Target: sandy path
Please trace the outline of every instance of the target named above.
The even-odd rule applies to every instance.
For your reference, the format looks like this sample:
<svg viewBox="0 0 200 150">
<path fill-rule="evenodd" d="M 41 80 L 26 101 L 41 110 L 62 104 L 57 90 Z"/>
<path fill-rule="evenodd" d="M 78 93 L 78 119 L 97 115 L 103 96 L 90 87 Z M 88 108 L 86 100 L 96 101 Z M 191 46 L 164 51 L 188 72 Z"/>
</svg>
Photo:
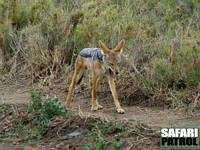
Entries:
<svg viewBox="0 0 200 150">
<path fill-rule="evenodd" d="M 80 93 L 76 93 L 74 98 L 73 109 L 74 110 L 80 111 L 84 114 L 92 115 L 96 115 L 105 118 L 116 118 L 120 120 L 139 121 L 148 125 L 156 127 L 174 127 L 172 126 L 181 127 L 200 127 L 200 115 L 196 114 L 195 116 L 188 116 L 184 113 L 180 111 L 171 110 L 167 109 L 152 108 L 148 107 L 128 106 L 123 106 L 124 110 L 125 108 L 126 113 L 121 115 L 116 113 L 115 113 L 113 101 L 111 97 L 110 96 L 106 97 L 102 97 L 102 95 L 99 101 L 104 107 L 103 109 L 95 112 L 91 112 L 90 109 L 90 97 L 85 97 Z M 6 103 L 9 104 L 28 104 L 28 103 L 30 99 L 30 95 L 31 87 L 26 86 L 22 85 L 0 85 L 0 104 Z M 50 91 L 51 95 L 58 95 L 59 98 L 64 102 L 66 94 L 63 90 L 59 91 L 60 90 L 52 90 L 54 91 Z"/>
<path fill-rule="evenodd" d="M 86 112 L 90 114 L 100 116 L 104 118 L 106 117 L 109 118 L 116 118 L 120 120 L 127 120 L 136 122 L 140 121 L 139 122 L 149 125 L 153 127 L 200 127 L 200 115 L 190 116 L 189 116 L 185 113 L 182 111 L 178 111 L 166 109 L 152 108 L 147 107 L 129 106 L 123 106 L 126 112 L 125 114 L 116 114 L 113 106 L 115 105 L 112 102 L 110 105 L 106 105 L 106 101 L 108 100 L 103 100 L 103 104 L 100 100 L 101 105 L 102 103 L 104 107 L 104 108 L 95 112 L 91 112 L 90 110 L 90 106 L 89 102 L 84 99 L 78 99 L 74 104 L 73 108 L 76 110 L 81 110 L 81 112 Z"/>
<path fill-rule="evenodd" d="M 122 120 L 139 121 L 154 127 L 200 127 L 200 115 L 196 114 L 195 116 L 187 116 L 184 112 L 166 109 L 152 108 L 148 107 L 128 106 L 123 106 L 124 110 L 125 108 L 126 113 L 122 115 L 115 113 L 113 101 L 111 96 L 109 95 L 105 97 L 106 96 L 99 96 L 101 97 L 99 101 L 99 103 L 103 105 L 104 107 L 103 109 L 95 112 L 91 112 L 90 109 L 90 100 L 91 98 L 87 96 L 87 97 L 80 93 L 76 93 L 74 97 L 73 108 L 73 110 L 82 110 L 80 111 L 84 114 L 95 115 L 105 118 L 111 118 L 113 117 Z M 28 103 L 30 99 L 30 95 L 31 87 L 24 86 L 20 85 L 11 85 L 7 86 L 3 85 L 0 85 L 0 104 L 6 103 L 7 104 L 28 104 Z M 53 90 L 50 95 L 56 95 L 64 102 L 66 94 L 66 93 L 62 92 L 58 90 Z"/>
</svg>

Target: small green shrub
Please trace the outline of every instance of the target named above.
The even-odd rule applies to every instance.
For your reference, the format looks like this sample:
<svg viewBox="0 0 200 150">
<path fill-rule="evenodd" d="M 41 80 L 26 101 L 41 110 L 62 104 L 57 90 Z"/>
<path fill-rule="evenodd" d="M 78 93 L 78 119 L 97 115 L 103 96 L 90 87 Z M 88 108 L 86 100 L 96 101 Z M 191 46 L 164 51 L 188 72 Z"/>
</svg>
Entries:
<svg viewBox="0 0 200 150">
<path fill-rule="evenodd" d="M 97 130 L 97 142 L 93 148 L 93 150 L 103 150 L 106 143 L 105 138 L 104 140 L 104 135 L 103 135 L 101 130 Z"/>
<path fill-rule="evenodd" d="M 124 140 L 122 139 L 114 139 L 108 143 L 108 146 L 110 150 L 120 150 L 124 144 Z"/>
<path fill-rule="evenodd" d="M 162 86 L 167 86 L 175 79 L 174 76 L 173 67 L 171 63 L 164 59 L 159 59 L 154 65 L 155 69 L 154 67 L 154 78 L 153 80 L 157 82 L 157 84 L 161 85 Z"/>
<path fill-rule="evenodd" d="M 58 98 L 52 98 L 50 99 L 46 98 L 44 94 L 41 91 L 35 90 L 31 93 L 31 103 L 27 110 L 29 114 L 32 119 L 32 123 L 33 129 L 32 127 L 33 134 L 33 138 L 35 135 L 35 137 L 39 138 L 47 131 L 49 122 L 55 117 L 58 116 L 63 116 L 66 114 L 66 110 L 64 106 L 59 102 Z"/>
<path fill-rule="evenodd" d="M 92 131 L 93 134 L 91 135 L 95 138 L 95 142 L 94 146 L 91 147 L 87 146 L 84 147 L 85 150 L 102 150 L 106 149 L 117 150 L 121 148 L 124 144 L 124 141 L 122 139 L 122 135 L 128 131 L 129 131 L 128 127 L 122 122 L 103 122 L 105 123 L 99 122 L 95 122 L 97 123 L 93 124 Z M 117 137 L 112 140 L 108 140 L 106 139 L 107 135 L 114 135 Z"/>
</svg>

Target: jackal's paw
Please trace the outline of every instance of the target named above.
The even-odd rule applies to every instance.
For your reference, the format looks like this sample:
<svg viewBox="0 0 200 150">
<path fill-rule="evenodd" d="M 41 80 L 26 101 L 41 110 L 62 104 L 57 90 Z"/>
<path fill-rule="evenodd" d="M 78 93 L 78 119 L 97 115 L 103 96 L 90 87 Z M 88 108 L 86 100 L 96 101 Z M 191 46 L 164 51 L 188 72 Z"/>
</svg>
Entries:
<svg viewBox="0 0 200 150">
<path fill-rule="evenodd" d="M 95 106 L 93 105 L 91 109 L 93 111 L 94 111 L 98 110 L 103 108 L 104 107 L 99 104 L 96 105 Z"/>
<path fill-rule="evenodd" d="M 125 110 L 121 108 L 117 108 L 117 112 L 121 114 L 125 113 Z"/>
</svg>

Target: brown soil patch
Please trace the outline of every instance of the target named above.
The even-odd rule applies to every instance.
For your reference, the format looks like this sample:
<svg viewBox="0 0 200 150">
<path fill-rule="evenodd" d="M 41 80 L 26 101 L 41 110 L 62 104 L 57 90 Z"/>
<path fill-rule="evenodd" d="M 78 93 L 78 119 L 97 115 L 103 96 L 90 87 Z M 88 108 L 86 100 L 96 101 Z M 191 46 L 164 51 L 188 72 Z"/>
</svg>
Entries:
<svg viewBox="0 0 200 150">
<path fill-rule="evenodd" d="M 80 85 L 75 91 L 73 99 L 73 105 L 72 110 L 79 111 L 84 114 L 93 115 L 107 119 L 115 118 L 120 120 L 124 119 L 125 120 L 130 120 L 139 121 L 152 126 L 163 127 L 175 126 L 180 127 L 186 127 L 184 126 L 193 127 L 198 127 L 200 123 L 200 116 L 198 112 L 192 116 L 188 115 L 185 111 L 181 110 L 175 110 L 167 109 L 160 107 L 148 107 L 133 105 L 133 103 L 129 106 L 128 103 L 124 104 L 122 102 L 122 107 L 125 109 L 126 113 L 121 115 L 115 112 L 113 99 L 110 92 L 105 90 L 98 94 L 99 99 L 99 103 L 104 106 L 104 108 L 95 112 L 91 112 L 91 102 L 90 89 L 87 89 L 86 92 L 78 92 L 81 87 Z M 30 94 L 31 88 L 30 86 L 8 85 L 0 85 L 0 103 L 11 104 L 28 104 L 30 99 Z M 50 88 L 52 89 L 47 88 L 43 88 L 45 92 L 51 96 L 57 95 L 60 100 L 64 103 L 66 98 L 66 90 L 65 86 L 60 84 L 54 86 Z M 140 101 L 144 94 L 138 98 Z M 140 92 L 136 91 L 137 94 L 140 94 Z M 136 99 L 131 100 L 134 101 Z"/>
<path fill-rule="evenodd" d="M 132 98 L 130 104 L 126 103 L 122 103 L 122 107 L 125 109 L 126 113 L 121 115 L 116 113 L 114 107 L 114 103 L 110 92 L 104 88 L 104 90 L 98 93 L 99 103 L 105 107 L 101 110 L 94 112 L 90 110 L 91 106 L 90 105 L 91 101 L 90 90 L 85 88 L 84 85 L 79 85 L 75 91 L 74 95 L 73 108 L 78 114 L 84 118 L 89 118 L 90 115 L 96 118 L 100 118 L 102 120 L 111 120 L 115 119 L 119 121 L 123 120 L 135 124 L 141 123 L 146 124 L 151 127 L 158 129 L 162 127 L 200 127 L 200 116 L 198 112 L 192 116 L 188 116 L 184 111 L 180 110 L 174 110 L 168 109 L 161 107 L 150 107 L 138 106 L 136 102 L 131 102 L 138 98 L 137 102 L 141 102 L 142 104 L 142 99 L 148 101 L 148 95 L 145 96 L 145 91 L 135 90 L 135 97 Z M 82 146 L 86 143 L 88 143 L 90 139 L 78 135 L 77 137 L 70 138 L 69 134 L 79 134 L 84 135 L 90 130 L 90 126 L 83 119 L 78 118 L 74 120 L 58 120 L 54 122 L 51 126 L 44 139 L 44 143 L 50 143 L 48 148 L 55 147 L 62 149 L 68 146 L 72 149 L 76 149 L 77 145 Z M 29 92 L 33 88 L 27 85 L 6 85 L 0 84 L 0 103 L 8 104 L 12 104 L 21 106 L 23 104 L 29 104 L 30 96 Z M 128 148 L 132 145 L 133 149 L 158 149 L 158 144 L 159 138 L 151 138 L 151 137 L 139 140 L 138 144 L 134 145 L 131 141 L 138 140 L 138 136 L 133 136 L 126 139 L 127 143 L 126 143 Z M 59 84 L 51 87 L 52 88 L 43 87 L 45 93 L 51 96 L 57 95 L 64 104 L 66 97 L 66 88 L 63 84 Z M 13 144 L 3 145 L 1 143 L 0 147 L 7 147 L 8 150 L 10 145 L 14 150 Z M 1 120 L 5 123 L 7 122 L 4 119 L 10 119 L 5 117 Z M 11 115 L 9 111 L 6 112 L 9 117 Z M 93 122 L 90 119 L 89 122 Z"/>
</svg>

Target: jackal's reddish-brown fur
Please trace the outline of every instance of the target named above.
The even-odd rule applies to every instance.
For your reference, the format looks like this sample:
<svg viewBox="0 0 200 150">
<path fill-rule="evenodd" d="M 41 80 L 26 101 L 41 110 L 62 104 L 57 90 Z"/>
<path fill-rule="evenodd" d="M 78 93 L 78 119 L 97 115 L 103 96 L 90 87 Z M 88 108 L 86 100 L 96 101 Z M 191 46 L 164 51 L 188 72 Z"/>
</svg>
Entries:
<svg viewBox="0 0 200 150">
<path fill-rule="evenodd" d="M 118 75 L 119 69 L 118 65 L 120 61 L 120 56 L 122 52 L 122 49 L 124 45 L 124 40 L 121 40 L 116 47 L 112 50 L 111 50 L 104 44 L 100 40 L 99 45 L 104 55 L 104 59 L 105 59 L 103 64 L 101 63 L 97 60 L 93 61 L 89 59 L 83 57 L 79 55 L 76 60 L 75 65 L 75 69 L 72 80 L 71 84 L 68 91 L 66 103 L 67 108 L 71 108 L 72 96 L 75 87 L 77 83 L 81 77 L 85 69 L 87 69 L 91 70 L 92 74 L 92 106 L 91 110 L 96 110 L 104 108 L 98 103 L 96 95 L 96 91 L 99 84 L 100 79 L 103 75 L 107 75 L 108 81 L 113 97 L 117 112 L 120 113 L 124 113 L 124 111 L 121 107 L 118 98 L 115 83 L 115 77 L 117 73 Z"/>
</svg>

